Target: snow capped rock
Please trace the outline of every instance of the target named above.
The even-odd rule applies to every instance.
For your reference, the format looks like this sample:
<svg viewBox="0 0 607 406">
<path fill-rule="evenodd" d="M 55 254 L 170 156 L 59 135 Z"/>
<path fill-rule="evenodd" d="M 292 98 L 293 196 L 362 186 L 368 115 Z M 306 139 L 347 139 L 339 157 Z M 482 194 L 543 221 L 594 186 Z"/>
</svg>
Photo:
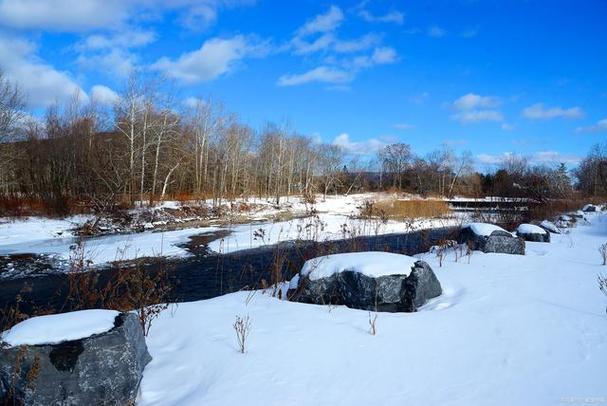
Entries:
<svg viewBox="0 0 607 406">
<path fill-rule="evenodd" d="M 520 224 L 517 229 L 517 235 L 527 241 L 540 242 L 550 242 L 550 233 L 545 230 L 541 227 L 531 224 Z"/>
<path fill-rule="evenodd" d="M 307 277 L 311 280 L 317 280 L 323 278 L 329 277 L 336 273 L 346 271 L 358 272 L 370 277 L 375 277 L 398 274 L 408 276 L 417 260 L 409 256 L 384 252 L 357 252 L 349 253 L 337 254 L 319 257 L 306 261 L 300 273 L 301 277 Z"/>
<path fill-rule="evenodd" d="M 135 404 L 144 367 L 151 360 L 137 315 L 133 313 L 121 313 L 103 310 L 87 310 L 77 312 L 32 318 L 13 327 L 5 338 L 17 346 L 3 348 L 0 352 L 0 399 L 11 399 L 11 403 L 39 406 L 48 405 L 94 405 L 99 404 L 118 405 Z M 34 382 L 35 390 L 31 389 Z"/>
<path fill-rule="evenodd" d="M 490 236 L 494 231 L 498 231 L 506 233 L 508 232 L 499 226 L 487 223 L 470 223 L 463 227 L 466 228 L 470 228 L 475 235 L 482 236 Z"/>
<path fill-rule="evenodd" d="M 485 223 L 472 223 L 465 226 L 461 229 L 457 240 L 459 244 L 470 244 L 473 250 L 479 250 L 486 253 L 500 253 L 524 255 L 525 251 L 525 244 L 523 240 L 514 236 L 510 233 L 498 226 Z"/>
<path fill-rule="evenodd" d="M 540 227 L 547 231 L 552 233 L 559 234 L 561 233 L 558 227 L 552 222 L 547 220 L 543 220 L 540 224 Z"/>
<path fill-rule="evenodd" d="M 2 334 L 2 341 L 12 346 L 27 345 L 54 344 L 66 341 L 81 339 L 110 330 L 114 325 L 114 321 L 119 312 L 111 310 L 104 310 L 97 309 L 93 310 L 84 310 L 67 313 L 34 317 L 21 322 Z"/>
<path fill-rule="evenodd" d="M 592 204 L 586 204 L 582 209 L 583 212 L 594 212 L 598 211 L 598 207 L 596 205 Z"/>
<path fill-rule="evenodd" d="M 291 280 L 289 297 L 301 302 L 316 304 L 336 304 L 358 309 L 389 312 L 414 312 L 430 299 L 440 295 L 442 291 L 440 283 L 427 263 L 408 256 L 382 252 L 360 252 L 331 255 L 308 260 L 300 272 L 298 280 Z"/>
</svg>

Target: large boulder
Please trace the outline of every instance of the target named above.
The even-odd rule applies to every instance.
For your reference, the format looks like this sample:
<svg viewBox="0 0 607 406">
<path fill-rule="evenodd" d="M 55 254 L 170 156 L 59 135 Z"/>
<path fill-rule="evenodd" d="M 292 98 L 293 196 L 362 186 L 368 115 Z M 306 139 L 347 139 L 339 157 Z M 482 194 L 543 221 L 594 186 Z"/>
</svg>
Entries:
<svg viewBox="0 0 607 406">
<path fill-rule="evenodd" d="M 596 205 L 592 204 L 586 204 L 582 209 L 583 212 L 596 212 L 598 211 L 598 207 Z"/>
<path fill-rule="evenodd" d="M 134 405 L 145 365 L 151 360 L 137 315 L 106 310 L 86 310 L 70 313 L 32 318 L 20 323 L 2 335 L 3 347 L 0 354 L 0 404 L 47 405 Z"/>
<path fill-rule="evenodd" d="M 548 220 L 543 220 L 538 226 L 550 233 L 561 234 L 561 230 L 557 226 L 556 224 Z"/>
<path fill-rule="evenodd" d="M 356 253 L 335 254 L 312 259 L 307 261 L 298 275 L 290 283 L 289 297 L 293 300 L 305 303 L 343 305 L 351 308 L 383 312 L 414 312 L 429 300 L 442 294 L 442 288 L 432 269 L 426 262 L 404 255 L 381 252 L 360 252 Z"/>
<path fill-rule="evenodd" d="M 550 233 L 539 226 L 531 224 L 522 224 L 518 226 L 516 233 L 518 237 L 522 238 L 526 241 L 539 242 L 550 242 Z"/>
<path fill-rule="evenodd" d="M 523 239 L 514 236 L 510 233 L 498 226 L 485 223 L 472 223 L 463 227 L 460 231 L 457 241 L 461 244 L 468 244 L 474 250 L 479 250 L 486 253 L 500 253 L 525 255 L 525 243 Z"/>
</svg>

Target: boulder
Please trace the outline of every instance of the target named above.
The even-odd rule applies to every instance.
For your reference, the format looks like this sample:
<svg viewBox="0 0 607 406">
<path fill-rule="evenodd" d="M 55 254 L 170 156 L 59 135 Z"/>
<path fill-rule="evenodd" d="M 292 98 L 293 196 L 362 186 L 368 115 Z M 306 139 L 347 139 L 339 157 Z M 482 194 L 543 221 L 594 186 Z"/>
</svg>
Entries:
<svg viewBox="0 0 607 406">
<path fill-rule="evenodd" d="M 500 253 L 525 255 L 525 243 L 523 239 L 515 236 L 498 226 L 485 223 L 472 223 L 463 227 L 460 231 L 457 241 L 461 244 L 468 244 L 474 250 L 479 250 L 486 253 Z"/>
<path fill-rule="evenodd" d="M 305 303 L 343 305 L 351 308 L 383 312 L 414 312 L 429 300 L 442 294 L 442 287 L 428 263 L 408 256 L 382 252 L 361 252 L 330 255 L 309 260 L 291 283 L 288 296 L 293 300 Z"/>
<path fill-rule="evenodd" d="M 567 215 L 576 219 L 577 220 L 581 220 L 585 219 L 584 212 L 580 210 L 577 211 L 568 213 L 567 214 Z"/>
<path fill-rule="evenodd" d="M 550 233 L 542 228 L 536 225 L 530 224 L 522 224 L 518 226 L 516 233 L 518 237 L 522 238 L 526 241 L 539 242 L 550 242 Z"/>
<path fill-rule="evenodd" d="M 583 212 L 596 212 L 598 211 L 598 207 L 596 205 L 590 204 L 586 204 L 582 209 Z"/>
<path fill-rule="evenodd" d="M 144 367 L 151 359 L 146 346 L 142 329 L 136 314 L 115 312 L 115 317 L 107 330 L 86 337 L 57 342 L 31 345 L 26 342 L 36 342 L 34 337 L 42 332 L 52 330 L 62 323 L 61 317 L 72 313 L 38 317 L 33 319 L 54 318 L 45 320 L 44 328 L 30 329 L 29 333 L 18 329 L 19 325 L 34 319 L 26 320 L 3 334 L 4 346 L 0 352 L 0 398 L 7 404 L 41 405 L 134 405 Z M 82 325 L 98 329 L 85 318 L 80 317 L 80 322 L 66 323 L 67 337 Z M 11 332 L 18 331 L 11 336 L 30 337 L 21 345 L 10 345 Z M 94 312 L 87 310 L 75 313 Z"/>
<path fill-rule="evenodd" d="M 538 226 L 550 233 L 561 234 L 561 230 L 557 227 L 557 225 L 552 222 L 547 220 L 543 220 Z"/>
</svg>

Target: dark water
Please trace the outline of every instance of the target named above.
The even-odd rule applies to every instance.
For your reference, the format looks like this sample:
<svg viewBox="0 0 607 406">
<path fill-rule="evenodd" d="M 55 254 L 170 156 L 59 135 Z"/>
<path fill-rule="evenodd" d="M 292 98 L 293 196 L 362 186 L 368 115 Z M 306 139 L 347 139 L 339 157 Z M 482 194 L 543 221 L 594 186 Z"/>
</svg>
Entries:
<svg viewBox="0 0 607 406">
<path fill-rule="evenodd" d="M 265 247 L 224 254 L 214 254 L 202 249 L 195 256 L 181 259 L 168 259 L 162 266 L 167 270 L 171 291 L 169 295 L 169 302 L 180 302 L 206 299 L 241 290 L 266 286 L 277 280 L 287 280 L 297 273 L 306 260 L 321 255 L 334 253 L 364 251 L 384 251 L 411 255 L 427 251 L 430 246 L 445 238 L 453 238 L 456 228 L 439 228 L 402 234 L 393 234 L 324 242 L 287 242 Z M 21 311 L 27 314 L 37 310 L 43 309 L 55 312 L 69 311 L 71 306 L 66 300 L 69 282 L 66 274 L 52 273 L 0 281 L 0 310 L 14 307 L 18 300 Z M 94 271 L 98 277 L 98 286 L 103 286 L 116 275 L 116 269 L 111 267 Z M 153 262 L 141 265 L 148 272 L 156 272 L 160 264 Z M 208 241 L 198 240 L 192 243 L 197 246 Z"/>
</svg>

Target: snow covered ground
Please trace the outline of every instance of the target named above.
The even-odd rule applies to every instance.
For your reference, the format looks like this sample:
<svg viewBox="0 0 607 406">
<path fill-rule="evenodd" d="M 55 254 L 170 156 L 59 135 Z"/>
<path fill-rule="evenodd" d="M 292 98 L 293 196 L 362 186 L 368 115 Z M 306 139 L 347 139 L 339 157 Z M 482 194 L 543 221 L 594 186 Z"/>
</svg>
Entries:
<svg viewBox="0 0 607 406">
<path fill-rule="evenodd" d="M 85 223 L 92 216 L 80 215 L 67 217 L 63 219 L 55 219 L 40 217 L 29 217 L 13 220 L 12 219 L 0 218 L 0 249 L 6 246 L 24 244 L 38 243 L 42 241 L 53 240 L 58 240 L 73 237 L 72 229 L 78 225 Z"/>
<path fill-rule="evenodd" d="M 485 254 L 478 252 L 455 263 L 453 255 L 448 255 L 441 268 L 434 254 L 420 254 L 435 270 L 445 292 L 416 313 L 402 314 L 380 313 L 377 322 L 377 336 L 369 335 L 369 312 L 339 307 L 329 307 L 281 301 L 259 292 L 241 292 L 203 301 L 179 304 L 176 309 L 166 311 L 154 322 L 147 341 L 153 359 L 144 372 L 138 405 L 424 405 L 542 405 L 607 403 L 607 317 L 605 310 L 607 299 L 598 289 L 597 273 L 607 273 L 596 248 L 607 240 L 607 215 L 589 215 L 591 226 L 580 225 L 564 235 L 554 235 L 551 243 L 527 243 L 527 255 Z M 249 315 L 253 324 L 246 354 L 238 353 L 233 325 L 236 315 Z"/>
<path fill-rule="evenodd" d="M 385 224 L 375 220 L 365 220 L 350 218 L 359 213 L 359 207 L 366 200 L 390 198 L 387 194 L 368 193 L 344 196 L 328 196 L 326 200 L 319 199 L 314 206 L 316 215 L 309 216 L 311 207 L 296 197 L 276 208 L 266 200 L 261 209 L 251 213 L 251 222 L 244 224 L 202 227 L 193 227 L 161 232 L 151 230 L 139 233 L 104 235 L 85 239 L 85 250 L 94 265 L 117 260 L 126 260 L 148 256 L 186 256 L 191 254 L 183 247 L 193 236 L 210 234 L 221 229 L 231 232 L 228 236 L 211 242 L 208 247 L 215 252 L 225 253 L 268 245 L 283 241 L 302 239 L 322 241 L 361 236 L 408 232 L 424 228 L 442 227 L 461 223 L 461 218 L 456 215 L 448 219 L 423 219 L 407 223 L 390 220 Z M 25 220 L 9 221 L 0 221 L 0 255 L 25 253 L 54 255 L 61 259 L 68 259 L 76 239 L 70 230 L 91 217 L 79 216 L 61 220 L 32 217 Z M 295 216 L 308 216 L 289 220 L 273 222 L 266 219 L 286 211 Z M 174 207 L 177 202 L 164 202 L 165 207 Z"/>
<path fill-rule="evenodd" d="M 301 239 L 308 240 L 324 241 L 348 238 L 352 237 L 380 235 L 394 233 L 404 233 L 424 229 L 450 226 L 461 224 L 463 220 L 460 212 L 451 218 L 439 219 L 421 219 L 411 222 L 403 222 L 391 220 L 384 224 L 377 220 L 368 220 L 351 218 L 347 215 L 333 212 L 329 213 L 320 213 L 313 217 L 308 217 L 284 221 L 258 224 L 253 223 L 237 225 L 227 228 L 231 233 L 227 237 L 213 241 L 208 245 L 212 251 L 224 253 L 274 244 L 278 242 Z"/>
</svg>

